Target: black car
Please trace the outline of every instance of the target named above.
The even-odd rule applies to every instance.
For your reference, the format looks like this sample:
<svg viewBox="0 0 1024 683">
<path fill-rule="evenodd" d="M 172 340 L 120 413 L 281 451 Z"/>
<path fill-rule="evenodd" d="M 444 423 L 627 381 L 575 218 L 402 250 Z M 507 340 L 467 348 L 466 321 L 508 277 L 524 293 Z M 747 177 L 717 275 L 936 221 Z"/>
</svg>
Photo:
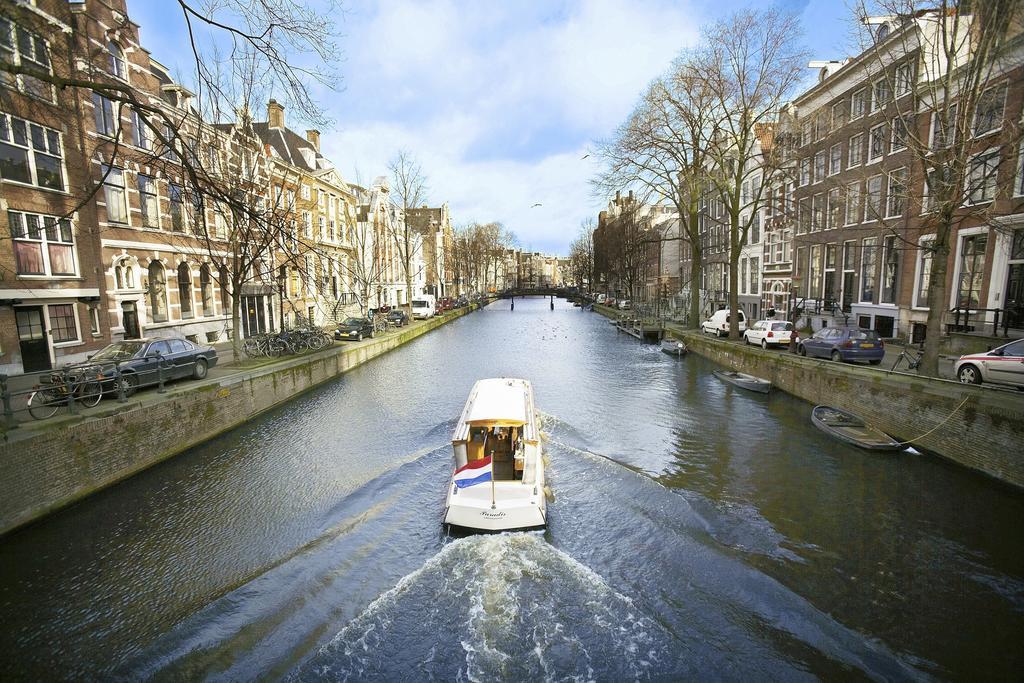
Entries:
<svg viewBox="0 0 1024 683">
<path fill-rule="evenodd" d="M 110 344 L 91 356 L 87 362 L 69 366 L 70 373 L 83 373 L 91 377 L 93 372 L 103 380 L 104 391 L 110 393 L 117 391 L 116 376 L 119 369 L 125 395 L 132 395 L 138 387 L 157 384 L 161 378 L 166 382 L 184 378 L 204 379 L 210 368 L 216 366 L 218 359 L 216 350 L 208 346 L 201 346 L 180 338 L 153 339 L 125 340 Z"/>
<path fill-rule="evenodd" d="M 409 318 L 405 311 L 399 309 L 395 309 L 387 313 L 386 319 L 388 322 L 397 326 L 406 326 L 409 322 Z"/>
<path fill-rule="evenodd" d="M 373 338 L 373 324 L 369 319 L 351 317 L 342 322 L 335 331 L 334 336 L 335 340 L 350 340 L 361 341 L 364 337 L 369 338 Z"/>
</svg>

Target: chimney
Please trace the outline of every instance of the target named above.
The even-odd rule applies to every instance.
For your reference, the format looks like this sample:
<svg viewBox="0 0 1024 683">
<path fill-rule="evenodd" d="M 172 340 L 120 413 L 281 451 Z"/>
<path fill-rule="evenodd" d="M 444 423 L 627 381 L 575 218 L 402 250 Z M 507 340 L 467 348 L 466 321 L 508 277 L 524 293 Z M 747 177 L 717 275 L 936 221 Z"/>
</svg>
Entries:
<svg viewBox="0 0 1024 683">
<path fill-rule="evenodd" d="M 313 129 L 306 129 L 306 138 L 308 142 L 312 144 L 312 145 L 318 154 L 320 151 L 320 131 Z"/>
<path fill-rule="evenodd" d="M 615 198 L 615 203 L 619 203 L 620 199 L 621 192 L 620 191 L 616 191 Z"/>
<path fill-rule="evenodd" d="M 285 126 L 284 106 L 280 104 L 274 99 L 270 99 L 267 106 L 268 118 L 268 126 L 271 128 L 284 128 Z"/>
</svg>

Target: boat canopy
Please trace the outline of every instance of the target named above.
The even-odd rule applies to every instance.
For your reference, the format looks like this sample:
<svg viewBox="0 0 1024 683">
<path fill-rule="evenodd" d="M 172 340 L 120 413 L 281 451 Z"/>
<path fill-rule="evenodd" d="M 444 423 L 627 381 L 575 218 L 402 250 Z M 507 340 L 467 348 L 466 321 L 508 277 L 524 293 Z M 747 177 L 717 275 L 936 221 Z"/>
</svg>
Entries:
<svg viewBox="0 0 1024 683">
<path fill-rule="evenodd" d="M 466 424 L 515 425 L 525 425 L 528 420 L 528 397 L 526 389 L 526 383 L 521 380 L 505 378 L 481 380 L 477 383 L 472 401 L 463 417 Z"/>
</svg>

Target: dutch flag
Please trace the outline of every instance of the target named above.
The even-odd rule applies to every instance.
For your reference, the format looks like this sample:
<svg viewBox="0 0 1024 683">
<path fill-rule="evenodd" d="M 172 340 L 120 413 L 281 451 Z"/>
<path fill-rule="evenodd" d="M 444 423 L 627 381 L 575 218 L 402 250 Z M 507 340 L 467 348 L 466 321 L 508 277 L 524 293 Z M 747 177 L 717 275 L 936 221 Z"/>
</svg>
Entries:
<svg viewBox="0 0 1024 683">
<path fill-rule="evenodd" d="M 492 464 L 490 456 L 471 462 L 457 469 L 454 475 L 454 483 L 459 488 L 464 488 L 491 481 L 492 479 Z"/>
</svg>

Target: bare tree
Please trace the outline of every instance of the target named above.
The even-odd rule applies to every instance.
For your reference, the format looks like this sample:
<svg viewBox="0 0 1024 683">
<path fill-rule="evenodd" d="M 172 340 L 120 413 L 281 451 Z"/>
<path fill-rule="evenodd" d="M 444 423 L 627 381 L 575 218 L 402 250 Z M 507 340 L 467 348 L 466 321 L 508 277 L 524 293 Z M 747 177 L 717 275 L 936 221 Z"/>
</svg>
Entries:
<svg viewBox="0 0 1024 683">
<path fill-rule="evenodd" d="M 598 193 L 606 197 L 621 189 L 636 188 L 642 201 L 668 202 L 675 207 L 681 222 L 680 238 L 690 244 L 690 287 L 699 287 L 703 265 L 703 236 L 700 229 L 699 214 L 709 142 L 715 136 L 718 114 L 715 106 L 715 96 L 699 69 L 694 52 L 682 52 L 665 74 L 652 82 L 628 120 L 617 130 L 613 139 L 598 144 L 597 154 L 603 158 L 607 168 L 591 182 Z M 694 325 L 700 316 L 699 296 L 690 296 L 690 320 Z M 596 254 L 599 269 L 603 256 Z M 600 252 L 600 244 L 594 243 L 595 250 Z"/>
<path fill-rule="evenodd" d="M 569 255 L 570 276 L 575 284 L 582 292 L 586 286 L 593 287 L 594 260 L 593 237 L 593 218 L 588 218 L 582 222 L 577 236 L 571 244 Z"/>
<path fill-rule="evenodd" d="M 730 339 L 739 339 L 738 298 L 739 260 L 756 212 L 761 207 L 773 173 L 782 161 L 772 138 L 781 107 L 800 82 L 807 56 L 796 47 L 801 28 L 795 16 L 772 10 L 745 10 L 715 24 L 705 31 L 697 62 L 700 73 L 706 81 L 706 88 L 713 94 L 717 127 L 708 147 L 707 172 L 711 194 L 724 204 L 728 224 Z"/>
<path fill-rule="evenodd" d="M 388 165 L 392 180 L 391 189 L 402 211 L 401 220 L 391 225 L 391 237 L 401 264 L 407 293 L 406 306 L 411 312 L 411 302 L 413 295 L 413 280 L 415 276 L 415 255 L 422 245 L 422 236 L 408 221 L 406 215 L 409 209 L 419 207 L 425 203 L 427 188 L 426 177 L 420 165 L 408 151 L 400 150 Z"/>
</svg>

